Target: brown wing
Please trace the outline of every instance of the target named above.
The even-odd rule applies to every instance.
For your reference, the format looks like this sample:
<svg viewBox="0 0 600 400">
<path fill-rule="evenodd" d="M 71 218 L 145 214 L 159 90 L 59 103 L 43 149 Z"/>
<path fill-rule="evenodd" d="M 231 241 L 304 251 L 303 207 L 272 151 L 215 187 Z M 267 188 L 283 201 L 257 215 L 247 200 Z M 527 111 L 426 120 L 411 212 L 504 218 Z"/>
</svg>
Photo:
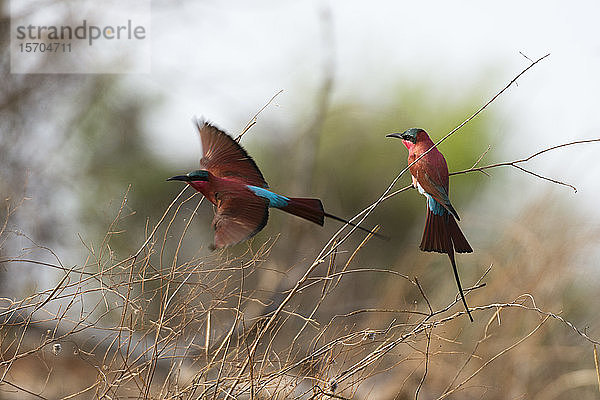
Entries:
<svg viewBox="0 0 600 400">
<path fill-rule="evenodd" d="M 424 191 L 432 197 L 441 205 L 452 214 L 459 220 L 460 219 L 456 211 L 453 207 L 449 199 L 447 188 L 441 185 L 436 184 L 427 173 L 421 170 L 416 171 L 416 178 L 418 183 Z"/>
<path fill-rule="evenodd" d="M 216 248 L 221 248 L 239 243 L 250 238 L 263 229 L 267 222 L 268 218 L 268 200 L 257 196 L 245 198 L 241 202 L 239 197 L 234 195 L 220 194 L 217 200 L 217 211 L 213 221 L 213 227 L 215 231 L 214 244 Z"/>
<path fill-rule="evenodd" d="M 240 180 L 246 184 L 266 188 L 268 185 L 259 169 L 253 160 L 241 146 L 230 136 L 216 127 L 205 121 L 200 120 L 196 120 L 197 128 L 199 132 L 201 139 L 203 151 L 203 156 L 200 162 L 201 167 L 207 170 L 216 176 L 223 178 L 234 178 Z"/>
</svg>

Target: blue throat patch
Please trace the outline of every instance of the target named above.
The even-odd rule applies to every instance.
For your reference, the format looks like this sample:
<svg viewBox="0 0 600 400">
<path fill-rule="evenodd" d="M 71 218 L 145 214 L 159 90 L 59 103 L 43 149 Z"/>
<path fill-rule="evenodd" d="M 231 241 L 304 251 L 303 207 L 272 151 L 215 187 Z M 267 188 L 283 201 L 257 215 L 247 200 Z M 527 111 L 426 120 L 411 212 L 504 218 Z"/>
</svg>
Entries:
<svg viewBox="0 0 600 400">
<path fill-rule="evenodd" d="M 255 186 L 249 185 L 247 187 L 255 194 L 258 196 L 269 200 L 269 207 L 280 208 L 286 207 L 289 203 L 289 198 L 272 192 L 266 189 Z"/>
</svg>

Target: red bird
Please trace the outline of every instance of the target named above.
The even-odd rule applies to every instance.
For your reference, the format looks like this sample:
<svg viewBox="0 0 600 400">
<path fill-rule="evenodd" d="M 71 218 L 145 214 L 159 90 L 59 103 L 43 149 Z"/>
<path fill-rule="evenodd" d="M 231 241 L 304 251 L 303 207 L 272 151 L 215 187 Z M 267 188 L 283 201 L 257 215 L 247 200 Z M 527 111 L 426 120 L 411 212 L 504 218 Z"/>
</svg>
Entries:
<svg viewBox="0 0 600 400">
<path fill-rule="evenodd" d="M 445 158 L 435 147 L 409 168 L 412 178 L 413 186 L 427 198 L 427 217 L 420 247 L 421 251 L 432 251 L 447 254 L 451 262 L 462 301 L 472 323 L 474 322 L 465 299 L 454 257 L 454 251 L 461 253 L 469 253 L 473 251 L 467 240 L 461 231 L 456 221 L 460 219 L 449 199 L 449 177 L 447 165 Z M 433 142 L 425 131 L 419 128 L 412 128 L 402 133 L 393 133 L 386 136 L 400 138 L 409 151 L 408 164 L 410 164 L 434 146 Z"/>
<path fill-rule="evenodd" d="M 268 219 L 268 208 L 273 207 L 305 219 L 322 226 L 325 216 L 353 226 L 357 225 L 338 217 L 325 212 L 320 199 L 300 198 L 293 198 L 280 195 L 268 190 L 268 186 L 262 174 L 253 160 L 235 140 L 224 132 L 207 122 L 195 120 L 202 144 L 203 156 L 199 162 L 203 169 L 166 179 L 185 182 L 201 193 L 216 206 L 216 212 L 212 224 L 215 231 L 214 240 L 214 248 L 221 248 L 239 243 L 252 237 L 265 227 Z M 358 225 L 361 230 L 381 236 Z"/>
</svg>

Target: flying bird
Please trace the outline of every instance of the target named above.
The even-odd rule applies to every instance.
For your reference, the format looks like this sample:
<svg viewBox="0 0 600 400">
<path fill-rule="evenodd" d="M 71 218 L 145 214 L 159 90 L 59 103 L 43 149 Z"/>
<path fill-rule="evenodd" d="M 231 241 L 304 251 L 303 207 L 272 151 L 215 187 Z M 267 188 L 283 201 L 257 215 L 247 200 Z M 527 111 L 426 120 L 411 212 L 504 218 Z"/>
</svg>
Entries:
<svg viewBox="0 0 600 400">
<path fill-rule="evenodd" d="M 437 148 L 432 148 L 434 143 L 423 129 L 417 128 L 411 128 L 402 133 L 396 133 L 388 134 L 387 137 L 400 138 L 408 150 L 408 161 L 409 165 L 426 152 L 431 150 L 409 168 L 412 178 L 412 185 L 427 198 L 427 213 L 425 226 L 420 247 L 421 251 L 431 251 L 447 254 L 453 267 L 454 274 L 461 298 L 471 322 L 473 322 L 463 291 L 460 281 L 454 255 L 454 250 L 458 253 L 469 253 L 473 251 L 467 240 L 461 231 L 456 221 L 460 219 L 449 198 L 449 177 L 447 165 L 445 158 Z"/>
<path fill-rule="evenodd" d="M 217 207 L 212 224 L 215 231 L 214 238 L 214 248 L 218 249 L 245 241 L 258 233 L 267 223 L 270 208 L 276 208 L 322 226 L 326 217 L 354 226 L 366 232 L 382 237 L 383 236 L 324 211 L 321 200 L 312 198 L 297 198 L 284 196 L 271 191 L 260 170 L 241 145 L 230 136 L 210 123 L 200 120 L 194 120 L 202 142 L 203 156 L 200 161 L 201 169 L 190 172 L 184 175 L 173 176 L 167 181 L 183 181 L 202 194 Z"/>
</svg>

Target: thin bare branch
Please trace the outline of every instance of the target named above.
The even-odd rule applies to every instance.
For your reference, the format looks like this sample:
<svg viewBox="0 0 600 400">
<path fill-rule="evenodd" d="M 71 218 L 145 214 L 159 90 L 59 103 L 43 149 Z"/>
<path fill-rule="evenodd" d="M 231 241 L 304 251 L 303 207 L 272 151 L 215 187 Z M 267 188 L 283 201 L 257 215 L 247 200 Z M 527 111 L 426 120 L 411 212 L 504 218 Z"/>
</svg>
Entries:
<svg viewBox="0 0 600 400">
<path fill-rule="evenodd" d="M 550 147 L 537 152 L 527 157 L 511 161 L 496 163 L 480 167 L 475 166 L 479 161 L 475 163 L 475 165 L 468 169 L 449 173 L 450 176 L 468 173 L 476 171 L 485 172 L 485 170 L 499 167 L 508 166 L 513 167 L 544 180 L 546 180 L 556 184 L 563 185 L 572 188 L 576 193 L 577 191 L 576 187 L 570 184 L 543 176 L 521 167 L 519 164 L 525 163 L 536 157 L 553 150 L 562 148 L 578 144 L 600 142 L 600 138 L 595 139 L 591 139 L 574 141 Z"/>
<path fill-rule="evenodd" d="M 258 116 L 274 101 L 276 97 L 278 97 L 285 90 L 281 89 L 271 97 L 269 101 L 260 109 L 258 111 L 250 120 L 242 131 L 235 139 L 238 143 L 239 142 L 244 134 L 248 131 L 256 124 L 258 120 Z"/>
</svg>

